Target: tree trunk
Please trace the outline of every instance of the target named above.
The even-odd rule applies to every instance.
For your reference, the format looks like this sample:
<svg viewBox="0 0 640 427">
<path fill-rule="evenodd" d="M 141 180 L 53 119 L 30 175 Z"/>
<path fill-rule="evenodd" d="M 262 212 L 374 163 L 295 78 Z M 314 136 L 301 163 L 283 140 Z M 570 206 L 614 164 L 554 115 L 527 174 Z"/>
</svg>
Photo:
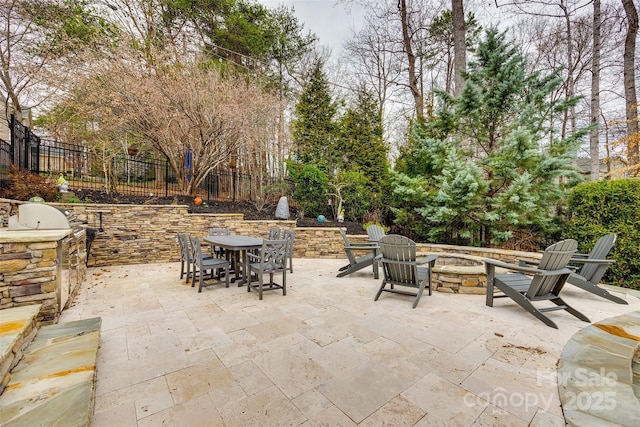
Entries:
<svg viewBox="0 0 640 427">
<path fill-rule="evenodd" d="M 459 96 L 464 85 L 464 80 L 461 73 L 466 70 L 466 42 L 465 25 L 463 4 L 463 0 L 452 0 L 452 14 L 453 28 L 454 50 L 454 65 L 455 69 L 454 88 L 454 96 Z"/>
<path fill-rule="evenodd" d="M 559 5 L 563 13 L 566 25 L 567 72 L 566 86 L 565 93 L 568 98 L 573 97 L 575 93 L 575 86 L 574 73 L 575 65 L 573 59 L 573 38 L 570 12 L 564 1 L 561 1 Z M 570 130 L 572 134 L 576 129 L 576 121 L 575 106 L 571 106 L 565 113 L 561 132 L 561 136 L 564 140 L 567 134 L 567 125 L 570 121 Z"/>
<path fill-rule="evenodd" d="M 400 13 L 403 37 L 403 45 L 407 55 L 409 79 L 409 87 L 413 95 L 415 106 L 416 117 L 419 122 L 422 122 L 424 118 L 424 103 L 423 98 L 418 86 L 418 81 L 416 73 L 416 56 L 413 50 L 412 42 L 410 34 L 410 29 L 409 18 L 407 12 L 406 0 L 399 0 L 398 6 Z"/>
<path fill-rule="evenodd" d="M 638 111 L 634 69 L 635 65 L 635 59 L 636 39 L 638 32 L 639 23 L 637 10 L 634 4 L 633 0 L 622 0 L 627 18 L 628 25 L 623 59 L 624 67 L 624 82 L 626 106 L 627 138 L 627 148 L 629 165 L 636 168 L 630 171 L 631 176 L 640 176 L 640 139 L 638 121 Z"/>
<path fill-rule="evenodd" d="M 591 173 L 590 177 L 591 181 L 597 181 L 599 177 L 599 119 L 600 100 L 599 96 L 600 86 L 600 27 L 601 23 L 600 6 L 600 0 L 594 0 L 593 7 L 593 51 L 592 68 L 591 91 L 591 125 L 595 126 L 590 133 L 590 143 Z"/>
</svg>

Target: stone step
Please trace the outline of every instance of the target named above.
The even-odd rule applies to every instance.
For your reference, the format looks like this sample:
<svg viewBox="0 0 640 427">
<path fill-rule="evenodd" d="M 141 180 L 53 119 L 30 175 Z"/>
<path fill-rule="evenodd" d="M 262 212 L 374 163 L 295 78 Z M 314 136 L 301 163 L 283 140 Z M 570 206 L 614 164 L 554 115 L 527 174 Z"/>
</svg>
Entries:
<svg viewBox="0 0 640 427">
<path fill-rule="evenodd" d="M 0 310 L 0 396 L 9 382 L 11 377 L 11 371 L 19 362 L 23 355 L 24 351 L 34 338 L 38 329 L 37 316 L 41 308 L 41 304 L 23 306 L 10 308 Z"/>
<path fill-rule="evenodd" d="M 89 426 L 93 410 L 96 358 L 99 345 L 101 317 L 41 327 L 32 343 L 26 349 L 20 362 L 11 373 L 11 379 L 0 398 L 0 426 L 29 426 L 40 425 Z"/>
</svg>

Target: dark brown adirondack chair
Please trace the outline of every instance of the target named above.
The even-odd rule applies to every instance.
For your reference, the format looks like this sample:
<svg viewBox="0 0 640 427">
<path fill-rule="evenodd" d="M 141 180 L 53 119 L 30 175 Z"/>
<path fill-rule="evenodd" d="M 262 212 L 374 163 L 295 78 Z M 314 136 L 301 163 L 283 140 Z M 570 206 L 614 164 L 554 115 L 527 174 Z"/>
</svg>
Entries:
<svg viewBox="0 0 640 427">
<path fill-rule="evenodd" d="M 547 325 L 557 329 L 557 325 L 542 313 L 549 311 L 565 310 L 581 320 L 589 322 L 588 318 L 565 302 L 559 295 L 572 271 L 566 267 L 577 248 L 577 242 L 571 238 L 549 246 L 544 252 L 536 268 L 510 264 L 491 259 L 484 259 L 487 276 L 486 305 L 492 307 L 494 298 L 509 297 L 522 307 Z M 533 302 L 548 301 L 556 305 L 551 307 L 535 308 Z M 495 267 L 501 267 L 518 273 L 495 274 Z M 504 293 L 499 295 L 494 295 L 494 287 Z"/>
</svg>

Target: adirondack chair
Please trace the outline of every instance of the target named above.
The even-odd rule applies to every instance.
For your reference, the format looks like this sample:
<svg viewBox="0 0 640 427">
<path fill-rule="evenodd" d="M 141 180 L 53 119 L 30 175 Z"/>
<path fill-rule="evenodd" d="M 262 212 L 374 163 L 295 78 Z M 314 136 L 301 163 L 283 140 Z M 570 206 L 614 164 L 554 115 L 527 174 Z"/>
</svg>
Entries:
<svg viewBox="0 0 640 427">
<path fill-rule="evenodd" d="M 606 257 L 615 244 L 617 237 L 615 234 L 608 234 L 599 238 L 589 254 L 574 254 L 570 261 L 571 264 L 582 264 L 580 270 L 571 274 L 567 280 L 567 282 L 575 286 L 619 304 L 629 304 L 625 300 L 611 294 L 606 290 L 598 286 L 599 281 L 601 280 L 610 264 L 614 263 L 616 260 L 607 260 Z"/>
<path fill-rule="evenodd" d="M 376 263 L 374 263 L 375 256 L 377 255 L 378 246 L 378 242 L 360 243 L 351 243 L 343 229 L 339 229 L 340 232 L 344 241 L 344 250 L 349 261 L 349 264 L 340 268 L 337 277 L 343 277 L 369 266 L 373 265 L 374 274 L 374 278 L 378 279 L 378 268 Z M 356 255 L 356 252 L 362 252 L 365 251 L 366 253 L 362 255 Z"/>
<path fill-rule="evenodd" d="M 510 264 L 491 259 L 484 259 L 487 277 L 486 305 L 492 308 L 494 298 L 509 297 L 537 318 L 549 326 L 558 329 L 557 325 L 542 313 L 549 311 L 565 310 L 581 320 L 589 322 L 588 318 L 561 299 L 559 295 L 565 283 L 571 272 L 567 265 L 577 248 L 577 242 L 571 239 L 561 241 L 550 246 L 545 250 L 536 268 Z M 536 308 L 532 303 L 541 301 L 550 301 L 556 306 L 541 308 Z M 495 274 L 495 267 L 501 267 L 518 273 Z M 494 286 L 504 293 L 500 295 L 494 295 Z"/>
<path fill-rule="evenodd" d="M 366 230 L 370 241 L 374 242 L 378 242 L 381 238 L 385 236 L 385 230 L 381 226 L 374 224 L 367 226 Z"/>
<path fill-rule="evenodd" d="M 377 301 L 382 292 L 396 293 L 415 297 L 413 303 L 414 309 L 417 305 L 426 286 L 431 296 L 432 288 L 431 271 L 437 258 L 436 254 L 425 257 L 416 258 L 416 243 L 406 237 L 392 234 L 382 237 L 379 243 L 380 249 L 376 261 L 382 264 L 383 274 L 383 281 L 373 301 Z M 416 292 L 402 290 L 394 288 L 398 286 L 415 288 Z"/>
</svg>

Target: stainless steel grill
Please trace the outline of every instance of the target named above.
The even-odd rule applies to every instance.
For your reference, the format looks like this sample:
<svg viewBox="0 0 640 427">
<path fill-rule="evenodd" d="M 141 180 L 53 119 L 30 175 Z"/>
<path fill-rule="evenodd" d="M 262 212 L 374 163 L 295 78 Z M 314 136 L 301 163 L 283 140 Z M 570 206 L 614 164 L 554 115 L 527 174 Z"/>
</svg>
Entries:
<svg viewBox="0 0 640 427">
<path fill-rule="evenodd" d="M 18 214 L 10 217 L 8 223 L 8 230 L 19 233 L 26 232 L 45 232 L 49 230 L 69 230 L 57 244 L 57 266 L 56 291 L 60 312 L 66 306 L 70 298 L 78 289 L 85 276 L 84 272 L 90 244 L 87 238 L 86 224 L 68 211 L 45 204 L 39 203 L 26 203 L 18 206 Z M 84 260 L 85 265 L 81 265 Z"/>
<path fill-rule="evenodd" d="M 58 230 L 71 229 L 68 219 L 64 212 L 49 205 L 37 203 L 26 203 L 18 206 L 18 214 L 10 217 L 8 223 L 8 229 L 14 231 Z"/>
<path fill-rule="evenodd" d="M 96 235 L 96 230 L 92 228 L 88 228 L 85 221 L 80 220 L 75 214 L 67 210 L 40 203 L 26 203 L 18 206 L 18 214 L 10 217 L 8 224 L 8 230 L 17 231 L 63 230 L 71 228 L 72 232 L 67 238 L 65 243 L 72 244 L 85 240 L 85 266 L 88 262 L 91 245 Z"/>
</svg>

